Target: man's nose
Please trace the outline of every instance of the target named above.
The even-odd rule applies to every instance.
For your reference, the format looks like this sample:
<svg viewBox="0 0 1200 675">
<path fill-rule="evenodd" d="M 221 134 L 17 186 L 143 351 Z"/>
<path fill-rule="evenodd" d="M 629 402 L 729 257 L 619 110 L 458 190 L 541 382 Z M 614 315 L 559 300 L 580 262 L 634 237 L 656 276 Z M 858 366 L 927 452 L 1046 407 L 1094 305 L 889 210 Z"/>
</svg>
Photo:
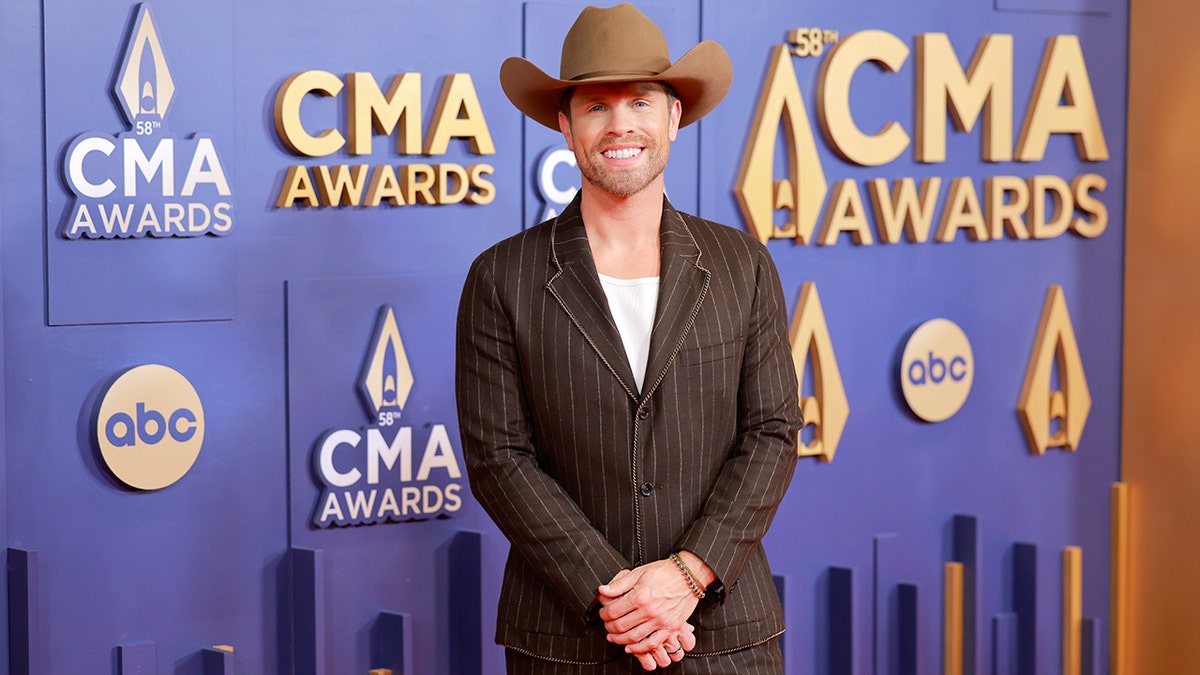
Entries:
<svg viewBox="0 0 1200 675">
<path fill-rule="evenodd" d="M 610 122 L 608 132 L 609 134 L 621 136 L 634 132 L 634 113 L 626 106 L 614 106 L 613 113 L 610 118 Z"/>
</svg>

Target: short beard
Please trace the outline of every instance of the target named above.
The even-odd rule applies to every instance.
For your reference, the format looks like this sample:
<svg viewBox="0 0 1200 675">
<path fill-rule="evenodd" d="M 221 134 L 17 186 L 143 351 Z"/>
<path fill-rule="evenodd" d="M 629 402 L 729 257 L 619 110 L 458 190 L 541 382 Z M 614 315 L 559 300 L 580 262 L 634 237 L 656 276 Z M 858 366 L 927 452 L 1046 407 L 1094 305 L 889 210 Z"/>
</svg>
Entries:
<svg viewBox="0 0 1200 675">
<path fill-rule="evenodd" d="M 626 198 L 638 194 L 663 173 L 669 157 L 669 143 L 659 144 L 644 135 L 626 140 L 636 142 L 644 146 L 643 153 L 647 155 L 647 161 L 644 167 L 637 170 L 619 169 L 611 169 L 600 162 L 592 162 L 592 156 L 603 153 L 603 145 L 592 149 L 592 154 L 576 152 L 577 163 L 584 179 L 608 193 L 618 197 Z"/>
</svg>

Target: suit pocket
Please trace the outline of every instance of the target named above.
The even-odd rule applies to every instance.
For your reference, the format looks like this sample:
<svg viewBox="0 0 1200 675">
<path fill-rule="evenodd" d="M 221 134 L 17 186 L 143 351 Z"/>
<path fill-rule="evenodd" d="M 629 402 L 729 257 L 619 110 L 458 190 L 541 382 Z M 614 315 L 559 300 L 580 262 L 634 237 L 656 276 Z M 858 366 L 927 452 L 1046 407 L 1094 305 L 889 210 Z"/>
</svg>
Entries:
<svg viewBox="0 0 1200 675">
<path fill-rule="evenodd" d="M 553 592 L 523 559 L 513 556 L 506 567 L 499 605 L 498 619 L 500 623 L 527 635 L 527 640 L 536 635 L 581 638 L 588 634 L 589 628 L 579 617 L 575 616 L 567 609 L 567 605 Z"/>
<path fill-rule="evenodd" d="M 691 346 L 683 347 L 677 357 L 677 362 L 680 366 L 687 367 L 703 366 L 739 356 L 744 348 L 744 342 L 740 338 L 729 341 L 707 345 Z"/>
</svg>

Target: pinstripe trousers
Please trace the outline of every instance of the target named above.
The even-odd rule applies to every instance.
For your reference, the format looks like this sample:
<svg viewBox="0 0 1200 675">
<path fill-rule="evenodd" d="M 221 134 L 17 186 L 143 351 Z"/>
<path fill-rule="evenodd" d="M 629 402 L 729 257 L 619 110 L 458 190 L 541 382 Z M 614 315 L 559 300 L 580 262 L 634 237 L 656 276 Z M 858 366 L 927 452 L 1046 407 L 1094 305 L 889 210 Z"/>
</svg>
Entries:
<svg viewBox="0 0 1200 675">
<path fill-rule="evenodd" d="M 783 671 L 783 659 L 778 639 L 773 639 L 764 644 L 726 654 L 695 658 L 686 657 L 679 662 L 652 672 L 668 675 L 781 675 Z M 624 656 L 604 664 L 588 665 L 570 665 L 533 657 L 511 649 L 505 651 L 508 675 L 640 675 L 647 673 L 633 656 Z"/>
</svg>

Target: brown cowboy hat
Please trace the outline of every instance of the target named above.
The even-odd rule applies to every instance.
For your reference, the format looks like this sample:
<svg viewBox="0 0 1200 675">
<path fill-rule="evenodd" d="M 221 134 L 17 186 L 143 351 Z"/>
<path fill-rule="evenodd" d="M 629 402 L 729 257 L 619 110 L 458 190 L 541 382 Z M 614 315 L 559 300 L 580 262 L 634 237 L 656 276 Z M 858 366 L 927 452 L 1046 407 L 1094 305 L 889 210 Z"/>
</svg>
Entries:
<svg viewBox="0 0 1200 675">
<path fill-rule="evenodd" d="M 526 59 L 514 57 L 507 58 L 500 69 L 500 79 L 503 90 L 513 104 L 531 119 L 558 131 L 559 96 L 569 87 L 587 83 L 658 81 L 667 82 L 678 95 L 682 105 L 681 128 L 696 121 L 712 110 L 726 95 L 732 79 L 732 65 L 726 52 L 718 43 L 708 40 L 701 42 L 672 65 L 664 35 L 658 27 L 631 4 L 625 3 L 611 8 L 586 7 L 569 30 L 563 44 L 559 78 L 553 78 Z"/>
</svg>

